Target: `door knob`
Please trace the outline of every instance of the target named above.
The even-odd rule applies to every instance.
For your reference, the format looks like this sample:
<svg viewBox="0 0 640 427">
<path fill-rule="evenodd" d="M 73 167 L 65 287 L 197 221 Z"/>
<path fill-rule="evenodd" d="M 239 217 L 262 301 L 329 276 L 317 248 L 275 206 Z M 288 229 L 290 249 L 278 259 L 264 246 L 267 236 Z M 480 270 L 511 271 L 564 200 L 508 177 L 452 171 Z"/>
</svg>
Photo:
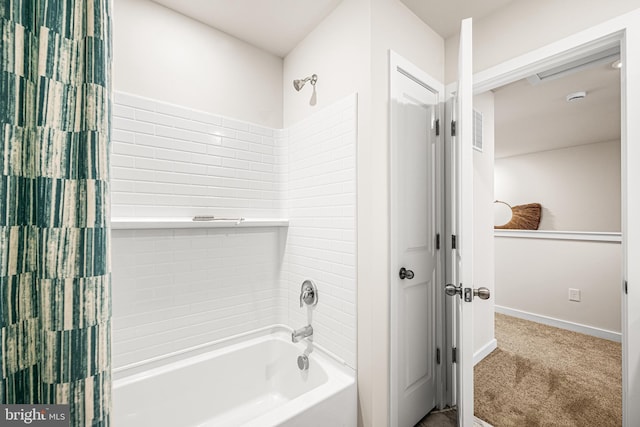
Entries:
<svg viewBox="0 0 640 427">
<path fill-rule="evenodd" d="M 399 272 L 399 275 L 400 279 L 413 279 L 414 275 L 414 272 L 403 267 L 402 267 Z"/>
<path fill-rule="evenodd" d="M 488 288 L 484 287 L 479 287 L 481 288 L 474 289 L 473 294 L 474 292 L 474 297 L 476 296 L 483 300 L 486 300 L 490 298 L 490 291 Z"/>
<path fill-rule="evenodd" d="M 445 287 L 445 291 L 446 295 L 451 296 L 459 295 L 462 296 L 462 286 L 456 286 L 452 284 L 447 284 Z"/>
</svg>

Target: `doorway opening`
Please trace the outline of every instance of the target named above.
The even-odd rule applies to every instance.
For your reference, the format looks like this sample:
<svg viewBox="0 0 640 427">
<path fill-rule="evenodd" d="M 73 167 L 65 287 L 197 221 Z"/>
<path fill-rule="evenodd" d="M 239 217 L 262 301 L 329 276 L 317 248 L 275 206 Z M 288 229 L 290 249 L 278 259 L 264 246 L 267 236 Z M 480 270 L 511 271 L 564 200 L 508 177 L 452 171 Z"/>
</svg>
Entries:
<svg viewBox="0 0 640 427">
<path fill-rule="evenodd" d="M 589 30 L 568 42 L 558 43 L 534 53 L 476 75 L 475 93 L 481 93 L 511 83 L 536 71 L 574 59 L 599 49 L 606 45 L 616 44 L 623 47 L 622 52 L 623 59 L 632 59 L 625 74 L 627 80 L 622 80 L 622 105 L 628 111 L 623 111 L 621 127 L 622 131 L 621 145 L 622 171 L 622 194 L 623 216 L 621 236 L 623 256 L 621 269 L 626 280 L 635 277 L 636 269 L 626 261 L 629 257 L 629 253 L 635 250 L 623 237 L 627 234 L 632 237 L 635 225 L 626 220 L 626 216 L 633 211 L 635 197 L 627 192 L 627 183 L 634 174 L 628 167 L 630 154 L 635 153 L 636 148 L 628 143 L 630 137 L 636 134 L 639 128 L 628 119 L 630 110 L 634 109 L 635 101 L 628 96 L 630 82 L 635 81 L 629 71 L 639 64 L 627 48 L 631 41 L 625 39 L 626 24 L 622 22 L 615 25 Z M 637 305 L 635 299 L 630 296 L 622 299 L 622 330 L 624 355 L 629 358 L 623 362 L 623 393 L 625 420 L 632 419 L 636 411 L 627 404 L 629 396 L 634 396 L 634 391 L 629 388 L 629 383 L 637 374 L 633 365 L 629 365 L 629 359 L 633 362 L 637 357 L 635 350 L 637 341 L 633 336 L 629 336 L 626 329 L 633 313 L 632 309 Z M 467 374 L 467 370 L 463 368 L 463 378 L 472 378 L 472 374 Z M 459 402 L 471 402 L 474 400 L 459 398 Z M 464 409 L 464 419 L 468 419 L 469 413 Z M 610 33 L 613 26 L 618 32 Z M 465 344 L 464 348 L 473 348 Z M 576 42 L 582 40 L 583 45 Z"/>
<path fill-rule="evenodd" d="M 540 417 L 551 416 L 556 411 L 555 421 L 568 417 L 582 416 L 592 420 L 604 415 L 607 425 L 622 425 L 621 337 L 623 264 L 621 210 L 621 87 L 619 65 L 619 41 L 601 43 L 599 47 L 561 64 L 556 63 L 549 73 L 537 73 L 495 88 L 477 97 L 491 97 L 495 130 L 495 193 L 492 199 L 511 206 L 539 203 L 543 206 L 539 230 L 500 230 L 495 232 L 495 300 L 497 349 L 476 367 L 475 414 L 495 425 L 518 424 L 537 416 L 536 422 L 546 424 Z M 572 373 L 583 380 L 596 371 L 580 374 L 580 362 L 589 357 L 606 360 L 611 400 L 591 399 L 601 385 L 572 382 Z M 551 409 L 546 413 L 527 410 L 527 403 L 517 389 L 526 388 L 530 397 L 538 387 L 536 402 L 548 402 Z M 513 360 L 512 382 L 491 373 L 490 364 L 497 364 L 507 371 L 507 360 Z M 538 335 L 553 334 L 557 331 L 556 343 L 537 339 Z M 507 415 L 510 400 L 520 414 Z M 561 358 L 557 357 L 561 341 L 568 341 Z M 501 382 L 500 388 L 488 386 L 491 381 Z M 601 347 L 604 353 L 593 353 L 593 347 Z M 492 402 L 499 402 L 501 409 L 491 408 Z M 573 354 L 578 362 L 569 368 Z M 563 379 L 556 387 L 552 378 Z M 527 348 L 518 354 L 518 346 Z M 606 405 L 598 410 L 598 401 Z M 568 391 L 565 384 L 574 384 Z"/>
</svg>

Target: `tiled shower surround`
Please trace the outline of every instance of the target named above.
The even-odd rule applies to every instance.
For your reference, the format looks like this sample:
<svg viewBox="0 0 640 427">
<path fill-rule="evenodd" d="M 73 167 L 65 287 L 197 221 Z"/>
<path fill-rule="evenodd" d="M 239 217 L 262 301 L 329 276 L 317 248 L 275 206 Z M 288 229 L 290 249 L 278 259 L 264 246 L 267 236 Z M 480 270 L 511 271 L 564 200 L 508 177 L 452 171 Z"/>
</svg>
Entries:
<svg viewBox="0 0 640 427">
<path fill-rule="evenodd" d="M 268 128 L 123 93 L 115 93 L 112 166 L 112 216 L 153 218 L 209 215 L 254 218 L 289 218 L 289 227 L 112 230 L 113 311 L 113 365 L 118 368 L 279 322 L 297 328 L 307 324 L 307 309 L 298 307 L 301 281 L 313 279 L 319 287 L 319 303 L 312 313 L 315 341 L 355 368 L 356 360 L 356 227 L 356 95 L 350 96 L 285 130 Z"/>
<path fill-rule="evenodd" d="M 286 142 L 281 140 L 282 130 L 275 130 L 126 94 L 116 93 L 114 106 L 112 172 L 112 217 L 189 217 L 214 213 L 221 216 L 278 217 L 284 215 L 282 186 L 285 182 Z"/>
</svg>

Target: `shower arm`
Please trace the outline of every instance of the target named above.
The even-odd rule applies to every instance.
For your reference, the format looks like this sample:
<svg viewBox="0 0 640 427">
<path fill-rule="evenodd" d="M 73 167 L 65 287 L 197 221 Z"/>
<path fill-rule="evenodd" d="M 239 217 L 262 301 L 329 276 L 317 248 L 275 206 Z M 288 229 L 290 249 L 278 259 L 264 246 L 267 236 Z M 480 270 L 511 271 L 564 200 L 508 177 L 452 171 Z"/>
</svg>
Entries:
<svg viewBox="0 0 640 427">
<path fill-rule="evenodd" d="M 317 74 L 313 74 L 309 77 L 307 77 L 303 79 L 297 79 L 293 81 L 294 88 L 298 91 L 300 91 L 309 80 L 314 88 L 318 79 L 318 78 Z"/>
<path fill-rule="evenodd" d="M 318 78 L 316 74 L 313 74 L 312 76 L 304 78 L 302 81 L 304 83 L 310 81 L 312 85 L 315 85 L 317 81 Z"/>
</svg>

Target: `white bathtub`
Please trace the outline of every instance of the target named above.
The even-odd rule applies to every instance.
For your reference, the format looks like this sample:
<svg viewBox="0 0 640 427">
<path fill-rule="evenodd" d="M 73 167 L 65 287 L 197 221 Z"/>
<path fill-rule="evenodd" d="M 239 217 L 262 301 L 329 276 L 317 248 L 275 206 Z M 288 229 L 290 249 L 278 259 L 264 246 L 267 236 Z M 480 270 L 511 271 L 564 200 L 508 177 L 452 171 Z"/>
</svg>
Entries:
<svg viewBox="0 0 640 427">
<path fill-rule="evenodd" d="M 113 389 L 113 427 L 193 427 L 197 426 L 216 427 L 260 427 L 277 426 L 290 427 L 307 426 L 314 427 L 339 426 L 352 427 L 356 425 L 356 386 L 354 371 L 317 348 L 309 355 L 309 371 L 299 371 L 296 359 L 307 346 L 301 343 L 293 344 L 290 337 L 291 330 L 278 327 L 248 335 L 241 341 L 236 338 L 229 343 L 217 344 L 202 354 L 181 356 L 182 360 L 176 360 L 151 368 L 140 366 L 116 373 Z"/>
</svg>

